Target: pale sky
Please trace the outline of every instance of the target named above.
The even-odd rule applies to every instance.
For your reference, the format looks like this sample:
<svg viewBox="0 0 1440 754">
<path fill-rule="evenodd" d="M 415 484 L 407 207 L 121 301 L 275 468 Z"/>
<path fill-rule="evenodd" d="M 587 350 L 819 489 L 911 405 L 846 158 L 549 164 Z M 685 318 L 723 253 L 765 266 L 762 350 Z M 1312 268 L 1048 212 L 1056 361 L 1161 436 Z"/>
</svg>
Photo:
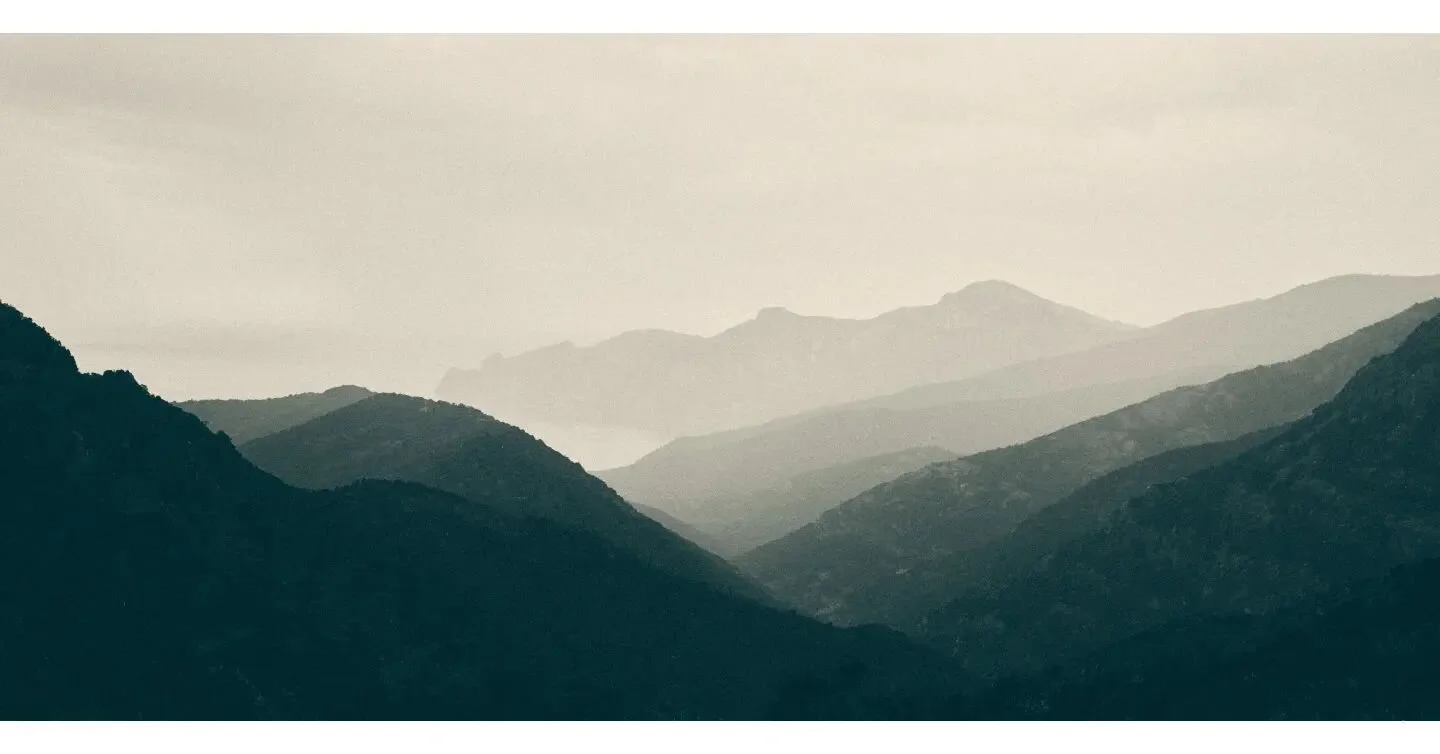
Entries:
<svg viewBox="0 0 1440 754">
<path fill-rule="evenodd" d="M 351 381 L 383 389 L 430 390 L 446 365 L 476 366 L 487 353 L 568 338 L 583 342 L 641 326 L 714 333 L 774 304 L 807 314 L 863 317 L 901 306 L 928 303 L 977 279 L 1001 279 L 1105 317 L 1147 325 L 1186 311 L 1269 295 L 1323 277 L 1354 272 L 1420 274 L 1440 273 L 1440 38 L 1419 37 L 713 37 L 0 37 L 0 297 L 39 320 L 93 367 L 151 364 L 136 372 L 167 397 L 275 394 Z"/>
</svg>

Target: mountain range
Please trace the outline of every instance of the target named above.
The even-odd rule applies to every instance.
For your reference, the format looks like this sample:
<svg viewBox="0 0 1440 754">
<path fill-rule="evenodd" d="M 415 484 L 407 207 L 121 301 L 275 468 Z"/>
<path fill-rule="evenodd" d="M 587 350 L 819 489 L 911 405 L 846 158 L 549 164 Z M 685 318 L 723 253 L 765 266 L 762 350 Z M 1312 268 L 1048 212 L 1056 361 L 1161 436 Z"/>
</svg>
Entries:
<svg viewBox="0 0 1440 754">
<path fill-rule="evenodd" d="M 800 475 L 867 458 L 932 445 L 962 456 L 1026 441 L 1181 386 L 1202 384 L 1231 372 L 1293 358 L 1440 293 L 1440 276 L 1414 278 L 1359 275 L 1328 279 L 1271 297 L 1186 315 L 1094 348 L 1019 364 L 963 380 L 915 386 L 892 394 L 798 413 L 751 427 L 677 439 L 627 466 L 596 473 L 629 500 L 664 511 L 723 542 L 729 554 L 762 544 L 751 538 L 726 543 L 727 533 L 745 525 L 752 512 L 775 509 L 775 516 L 807 523 L 813 516 L 788 516 L 786 491 Z M 828 508 L 846 501 L 831 497 Z"/>
<path fill-rule="evenodd" d="M 1142 329 L 1086 349 L 678 442 L 603 479 L 483 408 L 350 387 L 256 401 L 163 402 L 125 371 L 84 374 L 65 347 L 18 311 L 0 302 L 0 647 L 0 719 L 1413 719 L 1437 717 L 1440 563 L 1440 297 L 1412 303 L 1440 279 L 1352 276 Z M 984 285 L 971 298 L 1018 298 L 1010 288 Z"/>
<path fill-rule="evenodd" d="M 1133 333 L 1131 338 L 1078 352 L 1042 358 L 993 371 L 978 378 L 944 384 L 920 385 L 893 395 L 880 397 L 873 403 L 888 406 L 931 406 L 956 401 L 1046 394 L 1086 385 L 1104 384 L 1187 370 L 1226 366 L 1233 370 L 1294 359 L 1372 323 L 1385 319 L 1415 304 L 1440 296 L 1440 275 L 1402 276 L 1353 274 L 1319 280 L 1270 297 L 1189 313 Z"/>
<path fill-rule="evenodd" d="M 585 348 L 568 342 L 509 357 L 494 354 L 477 370 L 450 370 L 436 390 L 438 397 L 483 408 L 486 412 L 523 425 L 526 421 L 646 430 L 675 437 L 740 427 L 816 407 L 888 393 L 918 384 L 956 379 L 1047 356 L 1078 350 L 1128 337 L 1136 328 L 1107 320 L 1044 299 L 1001 281 L 986 281 L 946 295 L 934 305 L 897 309 L 864 321 L 800 315 L 778 307 L 764 308 L 755 318 L 710 337 L 655 330 L 629 332 Z"/>
</svg>

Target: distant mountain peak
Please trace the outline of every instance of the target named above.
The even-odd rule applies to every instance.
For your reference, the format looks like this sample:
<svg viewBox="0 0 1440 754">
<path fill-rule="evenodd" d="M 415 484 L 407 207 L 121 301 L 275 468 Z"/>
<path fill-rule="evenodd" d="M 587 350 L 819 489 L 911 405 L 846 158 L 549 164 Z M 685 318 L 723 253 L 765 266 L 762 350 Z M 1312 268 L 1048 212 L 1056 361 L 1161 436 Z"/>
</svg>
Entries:
<svg viewBox="0 0 1440 754">
<path fill-rule="evenodd" d="M 847 321 L 824 316 L 810 316 L 799 314 L 783 306 L 773 305 L 760 308 L 754 317 L 733 326 L 723 332 L 719 337 L 731 336 L 742 333 L 752 335 L 759 333 L 787 332 L 804 323 L 829 322 L 843 322 Z"/>
<path fill-rule="evenodd" d="M 659 346 L 682 344 L 705 339 L 700 336 L 668 330 L 655 328 L 647 328 L 623 332 L 600 342 L 596 345 L 636 347 Z"/>
<path fill-rule="evenodd" d="M 761 308 L 757 313 L 756 320 L 772 320 L 788 318 L 798 318 L 801 316 L 793 312 L 782 306 L 769 306 Z"/>
<path fill-rule="evenodd" d="M 957 291 L 946 293 L 939 302 L 945 304 L 961 302 L 988 301 L 1024 301 L 1052 303 L 1047 300 L 1018 286 L 1002 280 L 991 279 L 974 282 Z"/>
<path fill-rule="evenodd" d="M 961 290 L 964 291 L 996 291 L 1013 292 L 1028 295 L 1034 295 L 1028 291 L 1014 284 L 1004 280 L 998 279 L 985 279 L 970 283 Z"/>
<path fill-rule="evenodd" d="M 78 367 L 71 353 L 42 327 L 11 306 L 0 302 L 0 367 L 13 366 L 50 371 L 78 372 Z"/>
</svg>

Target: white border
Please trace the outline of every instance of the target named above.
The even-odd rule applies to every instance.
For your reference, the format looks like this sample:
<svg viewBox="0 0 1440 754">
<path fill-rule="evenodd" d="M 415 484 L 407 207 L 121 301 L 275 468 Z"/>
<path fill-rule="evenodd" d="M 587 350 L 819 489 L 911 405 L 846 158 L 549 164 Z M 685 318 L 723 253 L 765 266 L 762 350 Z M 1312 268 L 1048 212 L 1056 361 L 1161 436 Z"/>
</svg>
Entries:
<svg viewBox="0 0 1440 754">
<path fill-rule="evenodd" d="M 225 3 L 177 2 L 112 2 L 9 3 L 0 8 L 0 30 L 8 33 L 259 32 L 469 32 L 510 33 L 761 32 L 848 33 L 885 32 L 1119 32 L 1408 33 L 1440 31 L 1440 4 L 1368 0 L 1362 3 L 1314 2 L 996 2 L 967 4 L 892 0 L 881 3 L 810 3 L 746 0 L 705 3 L 635 1 L 462 3 L 408 0 L 400 3 L 249 0 Z M 0 750 L 8 752 L 52 751 L 265 753 L 274 751 L 393 752 L 547 751 L 704 753 L 744 751 L 907 753 L 963 751 L 1134 752 L 1178 754 L 1244 751 L 1383 751 L 1387 754 L 1434 751 L 1440 743 L 1440 725 L 1430 724 L 950 724 L 532 724 L 0 724 Z"/>
<path fill-rule="evenodd" d="M 1386 754 L 1429 754 L 1440 740 L 1440 725 L 1429 723 L 1349 724 L 1337 723 L 1287 724 L 1045 723 L 793 724 L 731 723 L 641 723 L 249 724 L 62 724 L 0 724 L 0 748 L 7 752 L 103 751 L 109 754 L 176 752 L 216 754 L 271 754 L 277 751 L 328 752 L 412 752 L 430 754 L 489 752 L 585 752 L 589 754 L 734 754 L 775 751 L 797 754 L 860 752 L 868 754 L 975 752 L 1038 752 L 1072 754 L 1202 754 L 1287 751 L 1320 752 L 1382 751 Z"/>
<path fill-rule="evenodd" d="M 53 0 L 41 2 L 0 4 L 0 29 L 10 33 L 119 32 L 453 33 L 458 32 L 521 33 L 912 33 L 916 32 L 1025 33 L 1415 33 L 1440 31 L 1440 4 L 1411 0 L 1367 0 L 1363 2 L 1247 0 L 1208 0 L 1204 2 L 1150 2 L 1106 0 L 1012 0 L 1008 2 L 941 2 L 937 0 L 886 0 L 882 2 L 771 0 L 712 0 L 706 3 L 651 0 L 526 0 L 522 2 L 447 2 L 440 0 L 321 2 L 314 0 L 246 0 L 218 3 L 141 0 Z"/>
</svg>

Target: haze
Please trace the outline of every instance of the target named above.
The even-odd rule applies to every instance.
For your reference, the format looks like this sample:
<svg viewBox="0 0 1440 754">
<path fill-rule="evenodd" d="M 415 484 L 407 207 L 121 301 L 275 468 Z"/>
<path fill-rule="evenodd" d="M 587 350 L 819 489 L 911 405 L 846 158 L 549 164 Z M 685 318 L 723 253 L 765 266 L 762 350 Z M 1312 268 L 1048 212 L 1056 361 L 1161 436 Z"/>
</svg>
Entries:
<svg viewBox="0 0 1440 754">
<path fill-rule="evenodd" d="M 276 395 L 349 383 L 428 395 L 447 366 L 477 366 L 485 356 L 567 339 L 584 342 L 639 327 L 712 334 L 774 304 L 807 314 L 859 317 L 934 300 L 975 280 L 1000 279 L 1103 317 L 1144 325 L 1199 308 L 1267 296 L 1315 279 L 1349 273 L 1429 274 L 1437 271 L 1440 108 L 1440 40 L 1418 37 L 205 37 L 0 37 L 0 274 L 5 300 L 43 322 L 90 369 L 127 367 L 166 398 Z"/>
</svg>

